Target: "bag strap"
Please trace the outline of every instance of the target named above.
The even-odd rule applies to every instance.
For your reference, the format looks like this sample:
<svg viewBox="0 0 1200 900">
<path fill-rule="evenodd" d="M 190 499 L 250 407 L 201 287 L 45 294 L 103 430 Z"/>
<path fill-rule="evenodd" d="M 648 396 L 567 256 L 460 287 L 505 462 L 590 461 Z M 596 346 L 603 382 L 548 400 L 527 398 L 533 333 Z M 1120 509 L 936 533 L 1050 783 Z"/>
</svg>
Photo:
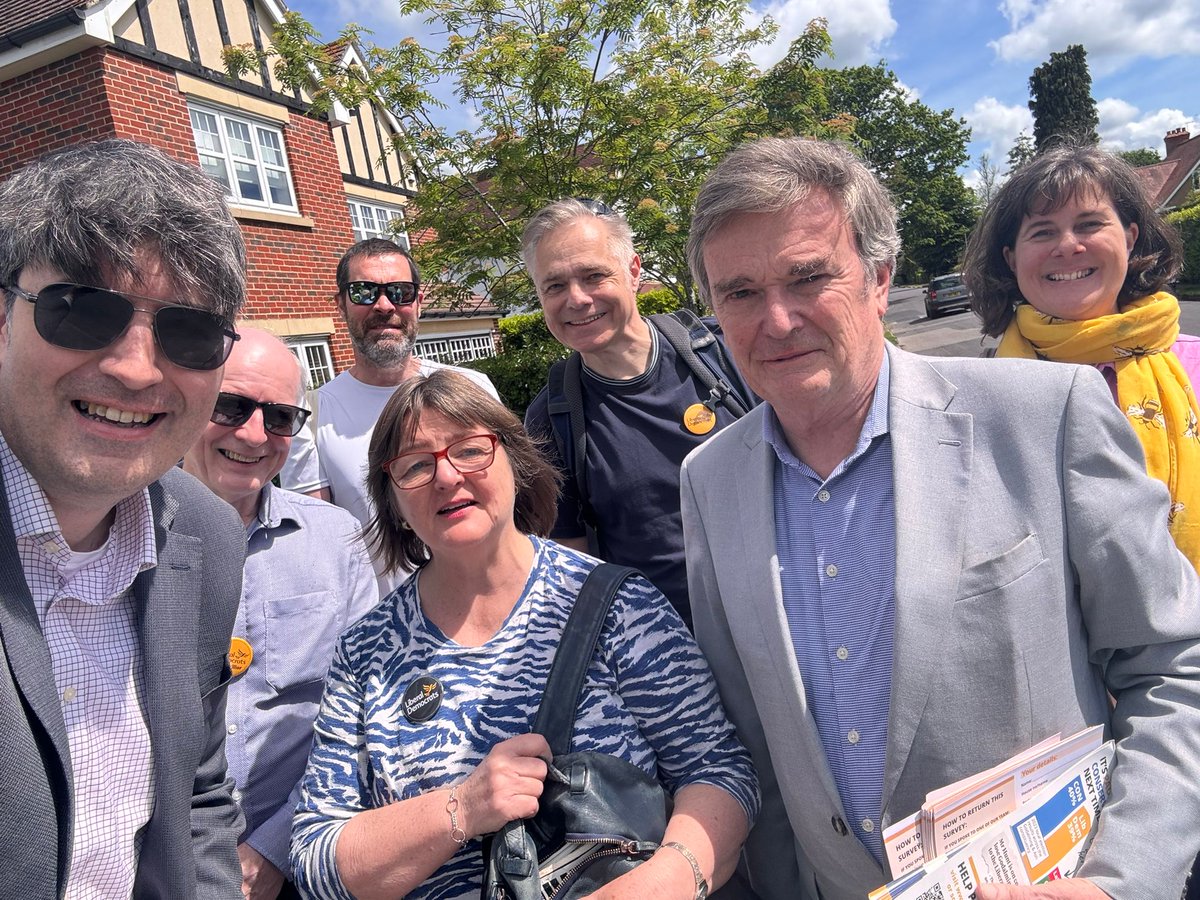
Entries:
<svg viewBox="0 0 1200 900">
<path fill-rule="evenodd" d="M 664 336 L 710 394 L 709 400 L 713 404 L 722 403 L 737 419 L 749 412 L 749 406 L 738 395 L 725 376 L 731 367 L 717 338 L 704 322 L 689 309 L 683 308 L 671 313 L 652 314 L 649 318 Z M 715 365 L 709 362 L 708 356 L 715 357 Z"/>
<path fill-rule="evenodd" d="M 574 351 L 568 358 L 554 363 L 549 370 L 547 408 L 560 458 L 567 471 L 567 475 L 574 483 L 580 503 L 582 517 L 591 550 L 594 554 L 598 549 L 596 531 L 598 520 L 588 498 L 586 457 L 587 441 L 581 382 L 582 356 Z"/>
<path fill-rule="evenodd" d="M 533 730 L 545 736 L 553 754 L 557 755 L 569 752 L 580 695 L 588 666 L 592 658 L 609 609 L 617 591 L 626 580 L 638 572 L 634 569 L 609 563 L 602 563 L 589 573 L 577 597 L 563 630 L 535 721 Z"/>
</svg>

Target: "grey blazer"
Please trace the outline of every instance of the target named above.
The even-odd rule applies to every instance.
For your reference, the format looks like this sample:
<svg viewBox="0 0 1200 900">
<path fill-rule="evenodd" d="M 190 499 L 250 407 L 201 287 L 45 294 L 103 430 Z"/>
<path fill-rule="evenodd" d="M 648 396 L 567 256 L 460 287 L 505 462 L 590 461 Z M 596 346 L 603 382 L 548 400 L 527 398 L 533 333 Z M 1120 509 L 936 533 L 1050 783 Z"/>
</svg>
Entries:
<svg viewBox="0 0 1200 900">
<path fill-rule="evenodd" d="M 1112 797 L 1081 873 L 1116 898 L 1176 898 L 1200 841 L 1200 592 L 1194 569 L 1175 548 L 1167 528 L 1166 488 L 1146 476 L 1139 443 L 1098 373 L 1092 368 L 1027 361 L 928 359 L 890 347 L 889 427 L 893 448 L 897 551 L 895 649 L 882 806 L 884 826 L 917 810 L 927 792 L 997 763 L 1048 735 L 1102 722 L 1119 742 Z M 682 467 L 682 505 L 696 634 L 715 672 L 725 706 L 756 763 L 764 796 L 763 810 L 746 847 L 752 881 L 763 898 L 861 899 L 890 876 L 844 825 L 844 813 L 806 698 L 781 601 L 772 509 L 773 451 L 762 439 L 763 406 L 691 453 Z"/>
<path fill-rule="evenodd" d="M 226 772 L 224 753 L 224 714 L 229 640 L 239 598 L 245 544 L 244 531 L 235 513 L 192 477 L 175 468 L 150 487 L 158 550 L 158 566 L 138 576 L 133 586 L 146 673 L 145 707 L 153 747 L 155 806 L 143 838 L 133 897 L 178 900 L 241 897 L 241 875 L 235 847 L 242 825 Z M 0 882 L 31 898 L 62 897 L 70 862 L 72 826 L 72 778 L 66 733 L 50 660 L 17 553 L 6 496 L 0 490 Z"/>
</svg>

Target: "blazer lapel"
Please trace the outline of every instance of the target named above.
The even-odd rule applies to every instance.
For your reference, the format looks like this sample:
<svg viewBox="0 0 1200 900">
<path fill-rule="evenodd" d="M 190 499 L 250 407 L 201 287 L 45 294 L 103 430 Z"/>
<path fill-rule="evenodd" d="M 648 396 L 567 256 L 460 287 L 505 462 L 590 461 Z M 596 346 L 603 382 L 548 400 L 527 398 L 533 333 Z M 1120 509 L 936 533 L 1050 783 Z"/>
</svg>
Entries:
<svg viewBox="0 0 1200 900">
<path fill-rule="evenodd" d="M 889 426 L 893 450 L 896 539 L 895 601 L 896 617 L 887 753 L 882 800 L 884 819 L 889 822 L 888 806 L 906 763 L 938 666 L 939 631 L 951 615 L 963 551 L 963 525 L 968 502 L 972 455 L 972 416 L 948 411 L 956 388 L 921 358 L 888 346 L 891 371 Z M 913 810 L 897 810 L 898 817 Z"/>
<path fill-rule="evenodd" d="M 788 753 L 779 759 L 805 759 L 803 774 L 791 770 L 796 767 L 776 768 L 781 782 L 801 776 L 805 779 L 815 778 L 836 808 L 843 812 L 840 797 L 813 718 L 807 706 L 807 699 L 783 603 L 776 542 L 773 495 L 775 454 L 769 444 L 763 440 L 761 418 L 767 408 L 764 403 L 756 417 L 757 424 L 746 432 L 744 439 L 747 449 L 743 465 L 736 466 L 736 493 L 727 497 L 728 508 L 739 510 L 738 570 L 747 573 L 744 594 L 749 599 L 754 621 L 745 623 L 751 641 L 764 650 L 756 658 L 756 673 L 749 679 L 762 694 L 758 699 L 764 706 L 788 710 L 789 721 Z"/>
<path fill-rule="evenodd" d="M 157 566 L 139 575 L 133 585 L 145 671 L 145 708 L 151 735 L 155 765 L 156 797 L 162 799 L 175 780 L 171 778 L 181 755 L 193 755 L 202 734 L 186 725 L 197 718 L 188 712 L 195 707 L 198 681 L 196 633 L 201 582 L 201 550 L 199 538 L 174 532 L 171 527 L 177 507 L 176 501 L 156 482 L 149 488 L 156 521 Z"/>
<path fill-rule="evenodd" d="M 58 858 L 60 884 L 65 880 L 73 836 L 73 777 L 68 740 L 50 655 L 24 574 L 18 551 L 6 493 L 0 480 L 0 641 L 3 645 L 0 657 L 6 657 L 14 689 L 22 698 L 30 713 L 30 730 L 36 733 L 39 728 L 49 737 L 50 747 L 43 755 L 46 777 L 55 800 L 59 851 Z"/>
</svg>

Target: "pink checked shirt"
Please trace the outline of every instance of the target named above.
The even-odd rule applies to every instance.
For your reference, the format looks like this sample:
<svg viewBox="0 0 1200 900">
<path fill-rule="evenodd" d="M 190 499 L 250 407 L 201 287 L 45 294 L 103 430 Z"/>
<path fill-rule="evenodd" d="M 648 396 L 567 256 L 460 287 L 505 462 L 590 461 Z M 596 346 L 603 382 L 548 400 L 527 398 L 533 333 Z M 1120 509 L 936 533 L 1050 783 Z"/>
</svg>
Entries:
<svg viewBox="0 0 1200 900">
<path fill-rule="evenodd" d="M 131 585 L 137 574 L 157 564 L 149 493 L 144 490 L 117 504 L 115 520 L 104 547 L 93 553 L 74 553 L 68 548 L 43 491 L 0 436 L 0 465 L 24 575 L 33 598 L 51 658 L 66 727 L 73 773 L 74 825 L 72 857 L 66 895 L 69 900 L 104 900 L 131 895 L 137 868 L 140 831 L 148 821 L 154 807 L 151 741 L 143 704 L 145 681 Z"/>
</svg>

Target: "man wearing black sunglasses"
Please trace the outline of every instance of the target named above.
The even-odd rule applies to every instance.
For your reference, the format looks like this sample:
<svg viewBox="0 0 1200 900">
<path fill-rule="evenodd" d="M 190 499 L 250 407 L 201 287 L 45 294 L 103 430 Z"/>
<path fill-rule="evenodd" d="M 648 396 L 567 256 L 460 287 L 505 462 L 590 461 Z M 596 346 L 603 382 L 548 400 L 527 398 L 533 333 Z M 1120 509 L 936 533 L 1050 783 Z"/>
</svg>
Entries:
<svg viewBox="0 0 1200 900">
<path fill-rule="evenodd" d="M 210 422 L 184 459 L 184 468 L 237 510 L 245 527 L 247 550 L 241 602 L 234 627 L 234 679 L 228 690 L 226 754 L 247 824 L 238 847 L 247 897 L 295 896 L 294 887 L 285 881 L 294 802 L 287 802 L 305 767 L 321 692 L 339 634 L 379 601 L 375 577 L 354 516 L 326 502 L 272 486 L 271 480 L 282 468 L 294 435 L 303 428 L 308 412 L 298 405 L 302 382 L 298 360 L 280 339 L 258 329 L 244 328 L 223 370 L 222 386 Z"/>
<path fill-rule="evenodd" d="M 108 141 L 65 149 L 40 159 L 0 186 L 0 286 L 5 294 L 0 334 L 0 643 L 6 662 L 0 669 L 0 853 L 6 877 L 23 896 L 240 897 L 236 841 L 242 822 L 226 775 L 224 711 L 231 629 L 238 602 L 244 544 L 235 514 L 175 465 L 206 424 L 220 384 L 220 368 L 237 338 L 232 322 L 245 298 L 245 250 L 221 188 L 196 168 L 134 141 Z"/>
<path fill-rule="evenodd" d="M 445 365 L 414 354 L 423 294 L 417 267 L 408 252 L 392 240 L 372 238 L 354 244 L 342 257 L 336 269 L 338 309 L 345 321 L 354 352 L 355 364 L 316 391 L 315 428 L 302 430 L 293 442 L 291 456 L 280 477 L 284 487 L 318 496 L 350 511 L 365 527 L 372 515 L 365 482 L 367 450 L 376 420 L 396 387 L 409 378 L 427 374 Z M 456 369 L 498 398 L 495 389 L 485 375 L 471 370 Z M 382 575 L 379 581 L 384 594 L 400 582 Z"/>
</svg>

